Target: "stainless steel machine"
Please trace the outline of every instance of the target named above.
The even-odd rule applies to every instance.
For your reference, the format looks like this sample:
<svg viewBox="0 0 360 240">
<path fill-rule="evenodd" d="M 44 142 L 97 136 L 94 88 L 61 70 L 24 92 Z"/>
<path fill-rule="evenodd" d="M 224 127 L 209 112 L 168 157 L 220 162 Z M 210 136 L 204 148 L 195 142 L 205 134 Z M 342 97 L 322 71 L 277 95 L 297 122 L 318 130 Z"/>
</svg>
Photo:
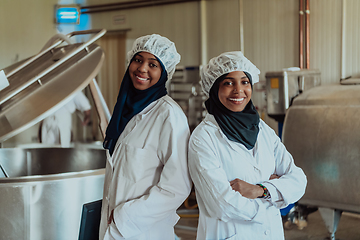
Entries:
<svg viewBox="0 0 360 240">
<path fill-rule="evenodd" d="M 186 67 L 177 67 L 173 77 L 169 83 L 168 89 L 170 89 L 169 94 L 182 108 L 186 115 L 188 120 L 189 126 L 191 131 L 201 122 L 205 115 L 206 111 L 203 104 L 206 98 L 202 91 L 201 87 L 199 83 L 200 78 L 198 66 L 192 67 L 188 66 Z"/>
<path fill-rule="evenodd" d="M 48 148 L 24 149 L 18 148 L 2 148 L 0 152 L 0 162 L 1 166 L 0 173 L 0 239 L 40 239 L 78 239 L 82 208 L 83 204 L 97 200 L 102 198 L 106 156 L 102 149 Z"/>
<path fill-rule="evenodd" d="M 348 81 L 349 85 L 345 81 L 340 84 L 334 84 L 315 87 L 304 92 L 294 99 L 292 106 L 287 110 L 283 130 L 283 142 L 294 158 L 296 164 L 303 169 L 308 179 L 308 183 L 305 196 L 298 202 L 305 205 L 318 207 L 328 229 L 332 240 L 335 240 L 335 233 L 342 211 L 360 213 L 360 193 L 359 189 L 360 177 L 360 123 L 359 119 L 360 113 L 360 79 Z"/>
<path fill-rule="evenodd" d="M 282 70 L 284 71 L 267 72 L 265 76 L 266 78 L 267 114 L 273 118 L 277 121 L 283 122 L 287 109 L 291 106 L 292 102 L 295 97 L 313 87 L 321 85 L 321 80 L 320 71 L 316 69 L 295 69 L 297 70 L 289 69 Z"/>
<path fill-rule="evenodd" d="M 0 148 L 0 239 L 22 239 L 26 240 L 57 239 L 77 239 L 79 233 L 82 204 L 103 198 L 102 197 L 106 158 L 105 151 L 101 149 L 83 148 Z M 100 69 L 104 59 L 104 51 L 94 42 L 105 34 L 106 30 L 90 30 L 70 33 L 67 38 L 82 34 L 88 34 L 92 36 L 86 43 L 64 44 L 65 38 L 60 36 L 54 39 L 37 55 L 3 69 L 1 77 L 2 84 L 0 90 L 0 143 L 33 125 L 50 115 L 69 101 L 73 95 L 89 84 L 100 119 L 101 128 L 104 133 L 110 115 L 94 78 Z"/>
</svg>

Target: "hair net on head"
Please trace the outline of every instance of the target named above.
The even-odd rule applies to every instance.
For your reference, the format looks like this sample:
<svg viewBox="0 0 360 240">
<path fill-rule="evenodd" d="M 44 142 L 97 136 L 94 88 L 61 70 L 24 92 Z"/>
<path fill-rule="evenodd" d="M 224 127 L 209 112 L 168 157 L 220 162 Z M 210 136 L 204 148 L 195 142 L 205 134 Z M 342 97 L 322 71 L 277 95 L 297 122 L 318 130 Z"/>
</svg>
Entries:
<svg viewBox="0 0 360 240">
<path fill-rule="evenodd" d="M 153 34 L 137 38 L 133 44 L 132 48 L 127 54 L 127 62 L 129 66 L 131 60 L 136 53 L 141 52 L 147 52 L 152 54 L 156 56 L 164 65 L 167 72 L 168 80 L 170 80 L 175 71 L 176 65 L 180 62 L 181 56 L 177 53 L 176 49 L 175 44 L 168 39 L 157 34 Z"/>
<path fill-rule="evenodd" d="M 260 70 L 252 63 L 245 57 L 241 51 L 236 51 L 232 52 L 227 52 L 223 53 L 218 56 L 211 59 L 208 64 L 202 67 L 200 71 L 201 79 L 200 84 L 204 93 L 209 97 L 209 92 L 214 82 L 221 76 L 228 73 L 235 71 L 242 71 L 246 72 L 250 74 L 252 78 L 252 84 L 258 83 L 259 79 Z"/>
</svg>

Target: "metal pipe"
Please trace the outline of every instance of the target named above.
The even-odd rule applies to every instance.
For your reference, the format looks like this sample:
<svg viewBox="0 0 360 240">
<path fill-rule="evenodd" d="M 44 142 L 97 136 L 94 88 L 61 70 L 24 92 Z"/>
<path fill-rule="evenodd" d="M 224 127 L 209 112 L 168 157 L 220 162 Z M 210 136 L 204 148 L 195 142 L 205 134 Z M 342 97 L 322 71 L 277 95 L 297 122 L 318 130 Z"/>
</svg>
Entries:
<svg viewBox="0 0 360 240">
<path fill-rule="evenodd" d="M 306 36 L 305 42 L 306 60 L 306 68 L 309 69 L 310 67 L 310 0 L 304 0 L 306 1 L 305 20 L 305 38 Z"/>
<path fill-rule="evenodd" d="M 95 79 L 92 80 L 89 85 L 96 109 L 99 119 L 99 126 L 103 137 L 105 140 L 106 130 L 106 129 L 110 120 L 111 115 L 107 105 L 105 101 L 98 85 Z"/>
<path fill-rule="evenodd" d="M 147 7 L 165 5 L 172 4 L 188 2 L 201 1 L 199 0 L 153 0 L 149 1 L 123 2 L 118 3 L 106 4 L 87 6 L 81 7 L 81 14 L 86 14 L 104 12 L 121 10 L 130 9 L 134 9 L 136 8 Z"/>
<path fill-rule="evenodd" d="M 87 9 L 102 8 L 115 6 L 119 6 L 131 4 L 139 4 L 147 2 L 150 2 L 147 0 L 141 0 L 143 1 L 138 1 L 134 2 L 134 1 L 121 2 L 115 3 L 101 4 L 86 6 L 84 6 L 79 9 L 83 10 L 81 9 Z"/>
<path fill-rule="evenodd" d="M 207 59 L 207 15 L 206 0 L 201 0 L 200 7 L 200 21 L 201 27 L 200 25 L 201 35 L 201 63 L 203 66 L 206 65 L 208 60 Z"/>
<path fill-rule="evenodd" d="M 239 22 L 240 26 L 240 52 L 241 50 L 244 55 L 245 55 L 244 48 L 244 29 L 243 25 L 244 27 L 243 12 L 244 12 L 243 9 L 243 0 L 239 0 L 239 9 L 240 7 L 239 11 L 240 23 Z"/>
<path fill-rule="evenodd" d="M 304 38 L 303 27 L 304 17 L 304 13 L 303 9 L 304 5 L 303 0 L 299 0 L 299 63 L 300 69 L 303 69 L 304 67 L 304 41 L 303 43 Z"/>
<path fill-rule="evenodd" d="M 347 26 L 346 19 L 346 2 L 348 1 L 343 0 L 342 3 L 342 29 L 341 48 L 341 62 L 340 60 L 341 66 L 341 79 L 346 79 L 346 69 L 345 65 L 346 51 L 346 24 Z"/>
</svg>

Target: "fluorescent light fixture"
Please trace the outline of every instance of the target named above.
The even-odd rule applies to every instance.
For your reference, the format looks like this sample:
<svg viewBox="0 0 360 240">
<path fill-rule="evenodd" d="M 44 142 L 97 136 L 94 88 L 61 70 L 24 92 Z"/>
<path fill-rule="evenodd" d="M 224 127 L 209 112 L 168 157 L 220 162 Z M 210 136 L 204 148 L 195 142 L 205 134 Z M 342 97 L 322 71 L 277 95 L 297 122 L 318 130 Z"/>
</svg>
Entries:
<svg viewBox="0 0 360 240">
<path fill-rule="evenodd" d="M 80 16 L 80 9 L 79 5 L 56 5 L 55 8 L 55 17 L 56 23 L 69 24 L 79 24 Z"/>
</svg>

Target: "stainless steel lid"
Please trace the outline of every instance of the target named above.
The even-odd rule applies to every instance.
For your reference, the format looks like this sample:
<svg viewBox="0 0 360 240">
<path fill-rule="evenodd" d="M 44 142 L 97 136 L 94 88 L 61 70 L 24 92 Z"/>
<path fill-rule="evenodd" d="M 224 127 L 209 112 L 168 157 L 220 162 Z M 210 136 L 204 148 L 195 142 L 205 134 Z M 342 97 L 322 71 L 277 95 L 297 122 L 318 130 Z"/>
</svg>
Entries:
<svg viewBox="0 0 360 240">
<path fill-rule="evenodd" d="M 90 40 L 84 43 L 77 43 L 64 46 L 59 45 L 64 41 L 58 41 L 40 53 L 30 58 L 3 69 L 10 84 L 9 86 L 0 91 L 0 143 L 11 137 L 30 127 L 56 111 L 69 101 L 76 92 L 80 91 L 87 86 L 98 73 L 104 60 L 104 52 L 98 45 L 93 42 L 105 34 L 106 30 L 91 30 L 71 33 L 67 36 L 71 36 L 83 34 L 96 34 Z"/>
<path fill-rule="evenodd" d="M 305 106 L 316 105 L 324 107 L 325 106 L 335 105 L 338 106 L 360 106 L 360 85 L 342 85 L 338 83 L 332 83 L 334 84 L 329 84 L 315 87 L 306 91 L 294 99 L 293 106 Z"/>
</svg>

